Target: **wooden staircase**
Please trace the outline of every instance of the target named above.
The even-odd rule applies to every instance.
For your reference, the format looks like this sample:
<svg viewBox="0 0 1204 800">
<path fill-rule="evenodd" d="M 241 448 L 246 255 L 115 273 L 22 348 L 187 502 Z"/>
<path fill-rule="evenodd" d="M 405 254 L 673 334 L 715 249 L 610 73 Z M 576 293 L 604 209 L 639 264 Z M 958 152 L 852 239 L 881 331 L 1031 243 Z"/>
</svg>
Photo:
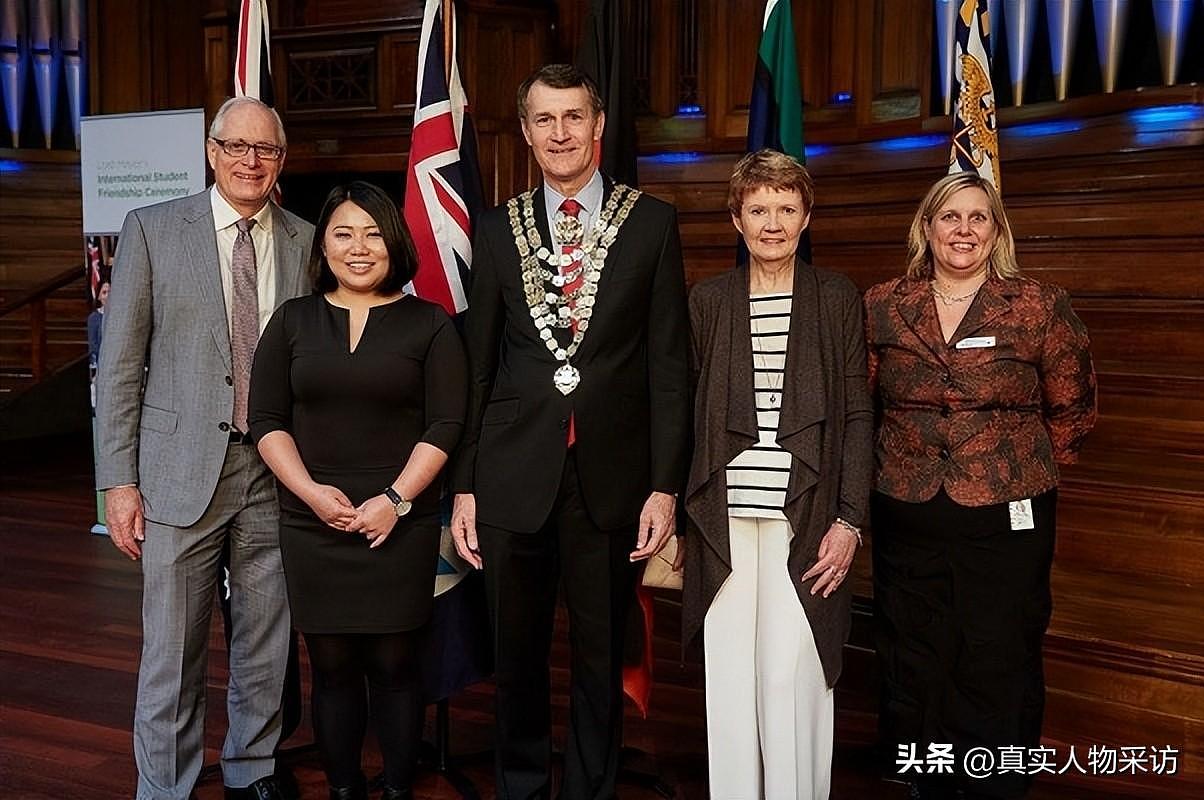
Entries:
<svg viewBox="0 0 1204 800">
<path fill-rule="evenodd" d="M 83 248 L 79 155 L 76 151 L 0 149 L 0 159 L 6 166 L 0 174 L 0 419 L 5 435 L 19 435 L 23 414 L 17 410 L 23 397 L 28 410 L 59 413 L 55 398 L 30 396 L 31 390 L 87 357 L 86 320 L 91 310 L 84 268 L 80 264 Z"/>
<path fill-rule="evenodd" d="M 86 297 L 85 275 L 82 266 L 76 266 L 42 287 L 16 287 L 0 286 L 0 408 L 33 386 L 87 355 L 86 319 L 91 309 Z"/>
</svg>

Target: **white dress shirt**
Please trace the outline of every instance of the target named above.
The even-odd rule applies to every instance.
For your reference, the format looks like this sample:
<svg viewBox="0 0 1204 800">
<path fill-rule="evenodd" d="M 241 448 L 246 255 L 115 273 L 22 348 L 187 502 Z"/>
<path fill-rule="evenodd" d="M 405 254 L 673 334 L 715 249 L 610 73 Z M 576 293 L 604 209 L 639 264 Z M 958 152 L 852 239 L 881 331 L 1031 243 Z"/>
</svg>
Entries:
<svg viewBox="0 0 1204 800">
<path fill-rule="evenodd" d="M 261 334 L 276 308 L 276 276 L 273 241 L 272 203 L 268 202 L 253 216 L 257 224 L 250 230 L 256 258 L 259 329 Z M 214 184 L 210 191 L 226 316 L 228 328 L 232 325 L 232 252 L 238 232 L 236 225 L 241 216 L 225 199 Z"/>
</svg>

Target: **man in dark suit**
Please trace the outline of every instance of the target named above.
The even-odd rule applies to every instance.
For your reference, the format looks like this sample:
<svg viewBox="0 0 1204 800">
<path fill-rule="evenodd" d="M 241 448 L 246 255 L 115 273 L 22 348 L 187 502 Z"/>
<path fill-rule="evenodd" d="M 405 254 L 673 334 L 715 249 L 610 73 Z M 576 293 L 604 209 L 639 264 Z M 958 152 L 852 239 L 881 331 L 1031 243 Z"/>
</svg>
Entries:
<svg viewBox="0 0 1204 800">
<path fill-rule="evenodd" d="M 518 90 L 522 131 L 542 171 L 543 183 L 480 218 L 474 246 L 473 279 L 465 334 L 471 372 L 470 402 L 464 441 L 451 477 L 455 498 L 452 529 L 460 555 L 485 573 L 495 644 L 497 699 L 497 794 L 506 800 L 550 797 L 549 657 L 558 582 L 562 587 L 569 615 L 572 655 L 570 722 L 561 797 L 572 800 L 614 797 L 622 716 L 621 662 L 625 623 L 637 562 L 657 552 L 674 532 L 675 495 L 682 489 L 688 464 L 687 314 L 675 208 L 603 177 L 595 167 L 594 150 L 605 126 L 601 100 L 592 81 L 573 67 L 553 64 L 536 71 Z"/>
<path fill-rule="evenodd" d="M 106 518 L 113 543 L 125 556 L 143 562 L 143 642 L 134 725 L 134 751 L 139 772 L 137 800 L 186 800 L 203 766 L 206 655 L 220 550 L 229 542 L 232 621 L 227 735 L 221 755 L 227 800 L 277 800 L 280 796 L 272 755 L 281 733 L 281 696 L 288 654 L 290 623 L 279 547 L 275 483 L 247 435 L 246 393 L 255 343 L 277 305 L 306 291 L 305 268 L 313 226 L 268 201 L 284 161 L 286 141 L 278 115 L 256 99 L 238 98 L 227 101 L 214 117 L 205 146 L 216 184 L 204 193 L 132 211 L 125 220 L 118 247 L 97 379 L 97 487 L 106 491 Z"/>
</svg>

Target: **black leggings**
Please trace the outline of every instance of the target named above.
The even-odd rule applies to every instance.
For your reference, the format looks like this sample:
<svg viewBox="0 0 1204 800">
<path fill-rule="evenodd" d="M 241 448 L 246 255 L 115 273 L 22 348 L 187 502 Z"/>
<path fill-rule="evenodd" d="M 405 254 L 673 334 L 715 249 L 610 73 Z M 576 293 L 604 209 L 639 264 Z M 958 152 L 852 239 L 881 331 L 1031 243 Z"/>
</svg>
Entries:
<svg viewBox="0 0 1204 800">
<path fill-rule="evenodd" d="M 405 791 L 411 789 L 423 721 L 424 708 L 421 691 L 419 650 L 420 630 L 383 634 L 305 634 L 313 676 L 313 727 L 329 785 L 333 787 L 350 787 L 362 783 L 361 756 L 369 709 L 382 755 L 387 786 Z"/>
</svg>

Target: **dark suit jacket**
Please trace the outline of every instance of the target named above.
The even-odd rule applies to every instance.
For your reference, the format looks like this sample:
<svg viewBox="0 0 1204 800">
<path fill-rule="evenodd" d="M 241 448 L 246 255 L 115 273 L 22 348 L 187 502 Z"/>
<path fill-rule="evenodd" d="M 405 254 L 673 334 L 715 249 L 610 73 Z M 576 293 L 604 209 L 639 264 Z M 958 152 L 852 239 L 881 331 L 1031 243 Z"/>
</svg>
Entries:
<svg viewBox="0 0 1204 800">
<path fill-rule="evenodd" d="M 841 651 L 850 627 L 851 582 L 845 581 L 829 598 L 810 594 L 812 581 L 802 584 L 799 578 L 815 563 L 821 540 L 837 516 L 859 527 L 866 519 L 870 488 L 872 411 L 867 388 L 861 302 L 855 286 L 845 276 L 812 267 L 801 259 L 796 262 L 782 401 L 777 442 L 793 456 L 784 512 L 794 533 L 786 566 L 811 626 L 829 687 L 840 675 Z M 749 271 L 743 266 L 695 286 L 690 296 L 691 364 L 697 385 L 695 404 L 695 447 L 685 502 L 688 517 L 683 606 L 683 640 L 688 643 L 701 629 L 707 609 L 731 571 L 728 518 L 726 465 L 758 440 L 749 311 Z"/>
<path fill-rule="evenodd" d="M 587 332 L 571 363 L 580 370 L 580 385 L 566 397 L 552 383 L 559 364 L 539 337 L 524 297 L 517 247 L 504 204 L 485 213 L 478 222 L 465 339 L 470 364 L 470 394 L 464 439 L 452 470 L 451 489 L 476 496 L 478 522 L 516 532 L 534 532 L 544 524 L 555 500 L 564 464 L 570 415 L 574 416 L 577 463 L 586 509 L 597 526 L 608 531 L 637 523 L 644 502 L 652 490 L 675 493 L 683 489 L 688 459 L 687 320 L 683 269 L 675 208 L 647 195 L 640 195 L 609 251 Z M 549 243 L 542 186 L 534 192 L 535 221 L 545 244 Z M 614 190 L 608 180 L 606 198 Z"/>
<path fill-rule="evenodd" d="M 1057 485 L 1057 463 L 1071 463 L 1096 419 L 1096 384 L 1086 328 L 1073 311 L 1066 291 L 1025 278 L 986 281 L 948 344 L 943 340 L 929 281 L 900 278 L 871 287 L 865 298 L 871 383 L 875 386 L 882 416 L 877 437 L 877 490 L 909 503 L 927 501 L 943 486 L 950 497 L 964 506 L 980 506 L 1037 496 Z M 958 348 L 958 342 L 991 345 Z"/>
</svg>

